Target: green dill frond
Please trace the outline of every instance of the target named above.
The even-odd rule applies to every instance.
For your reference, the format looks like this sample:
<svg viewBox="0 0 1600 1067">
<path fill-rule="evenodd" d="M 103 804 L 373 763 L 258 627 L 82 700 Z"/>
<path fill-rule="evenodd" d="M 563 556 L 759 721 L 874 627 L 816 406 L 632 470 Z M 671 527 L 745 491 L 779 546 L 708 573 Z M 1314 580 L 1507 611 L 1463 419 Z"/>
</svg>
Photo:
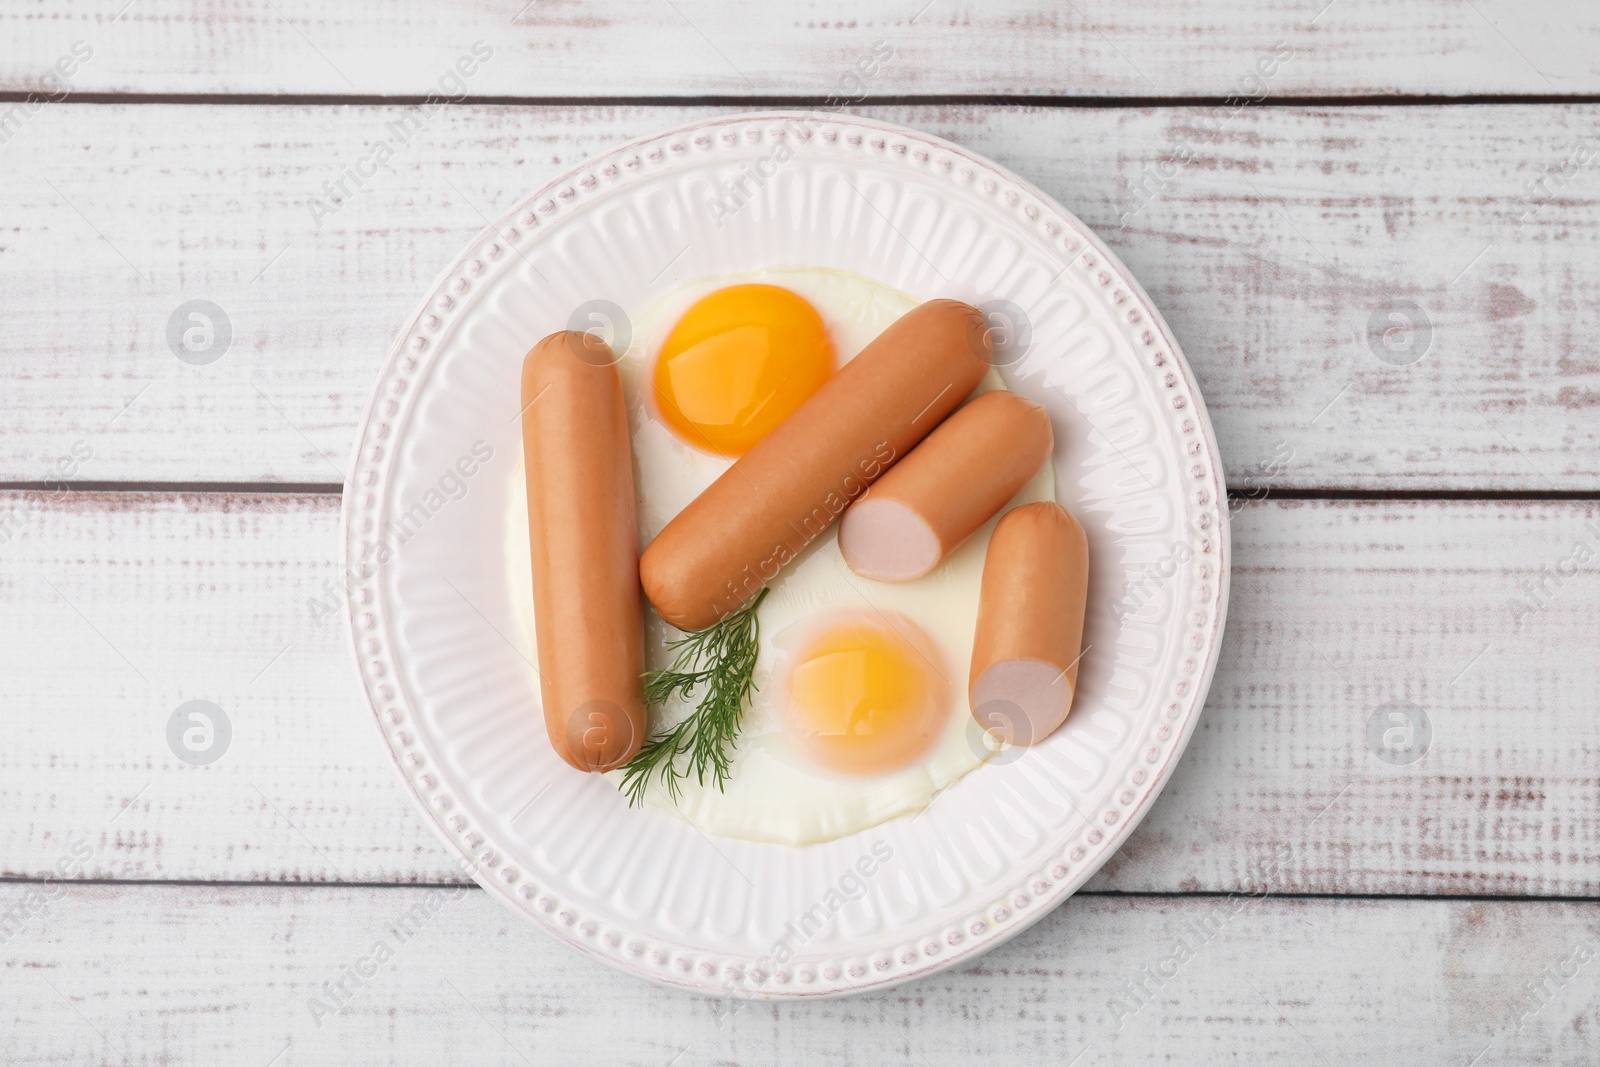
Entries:
<svg viewBox="0 0 1600 1067">
<path fill-rule="evenodd" d="M 679 796 L 681 781 L 692 773 L 702 785 L 710 775 L 719 790 L 725 787 L 732 751 L 740 730 L 746 704 L 754 686 L 753 678 L 759 649 L 759 624 L 755 613 L 769 591 L 764 588 L 752 601 L 706 629 L 686 635 L 669 646 L 676 653 L 672 665 L 664 670 L 644 672 L 644 694 L 648 704 L 660 707 L 676 695 L 687 701 L 700 694 L 696 709 L 664 734 L 648 739 L 624 770 L 623 787 L 633 805 L 640 802 L 651 779 L 662 779 L 674 800 Z"/>
</svg>

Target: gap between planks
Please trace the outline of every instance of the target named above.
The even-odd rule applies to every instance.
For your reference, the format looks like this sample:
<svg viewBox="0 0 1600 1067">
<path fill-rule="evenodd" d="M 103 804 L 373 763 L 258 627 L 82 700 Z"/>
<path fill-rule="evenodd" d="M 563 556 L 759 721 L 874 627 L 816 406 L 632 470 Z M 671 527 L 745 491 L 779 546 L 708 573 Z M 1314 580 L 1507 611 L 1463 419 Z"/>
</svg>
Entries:
<svg viewBox="0 0 1600 1067">
<path fill-rule="evenodd" d="M 1153 892 L 1249 889 L 1263 858 L 1287 842 L 1295 856 L 1275 880 L 1284 891 L 1588 897 L 1597 893 L 1594 677 L 1592 571 L 1535 611 L 1509 614 L 1504 601 L 1562 555 L 1600 511 L 1594 503 L 1340 503 L 1266 499 L 1235 517 L 1235 595 L 1215 684 L 1193 741 L 1159 803 L 1092 887 Z M 31 671 L 7 674 L 6 705 L 30 711 L 0 719 L 0 808 L 41 816 L 3 820 L 8 875 L 48 876 L 72 829 L 89 833 L 100 859 L 81 874 L 116 879 L 403 883 L 457 879 L 429 828 L 405 798 L 358 692 L 341 626 L 308 610 L 336 577 L 336 497 L 103 494 L 73 499 L 40 493 L 9 549 L 2 645 Z M 171 760 L 164 725 L 180 703 L 202 696 L 228 709 L 240 728 L 226 759 L 193 772 Z M 1402 698 L 1426 710 L 1436 725 L 1424 762 L 1394 767 L 1371 750 L 1370 716 Z M 265 781 L 294 806 L 282 811 L 253 784 Z M 87 619 L 72 604 L 105 605 Z"/>
<path fill-rule="evenodd" d="M 1235 106 L 1241 97 L 1216 95 L 1078 96 L 1007 94 L 900 94 L 864 97 L 841 111 L 836 97 L 809 95 L 681 95 L 556 96 L 472 95 L 451 103 L 455 106 L 608 107 L 739 107 L 753 109 L 806 109 L 853 114 L 859 109 L 892 106 L 981 106 L 1059 109 L 1143 109 Z M 429 94 L 272 94 L 83 92 L 72 94 L 57 102 L 90 105 L 370 106 L 420 106 L 438 99 Z M 1250 108 L 1281 109 L 1333 107 L 1342 108 L 1600 104 L 1600 94 L 1550 94 L 1375 94 L 1349 97 L 1334 95 L 1278 95 L 1248 102 Z M 0 91 L 0 103 L 24 103 L 39 97 L 36 91 Z"/>
<path fill-rule="evenodd" d="M 1232 890 L 1113 890 L 1080 888 L 1066 899 L 1101 898 L 1109 900 L 1226 900 L 1244 896 L 1268 896 L 1281 901 L 1388 902 L 1463 903 L 1467 904 L 1514 903 L 1600 905 L 1600 895 L 1573 895 L 1483 894 L 1399 892 L 1394 893 L 1277 891 L 1270 885 L 1245 886 Z M 71 889 L 87 887 L 146 888 L 214 888 L 280 890 L 400 890 L 461 889 L 484 891 L 477 881 L 322 881 L 107 878 L 62 879 L 31 876 L 0 876 L 0 892 L 9 887 L 49 884 Z"/>
<path fill-rule="evenodd" d="M 1596 107 L 1269 110 L 1241 114 L 1225 143 L 1201 145 L 1193 126 L 1203 110 L 872 108 L 873 113 L 966 144 L 1039 182 L 1112 242 L 1174 328 L 1206 398 L 1235 488 L 1301 487 L 1590 490 L 1600 488 L 1600 434 L 1592 417 L 1600 376 L 1581 340 L 1600 331 L 1592 263 L 1600 235 L 1578 184 L 1526 226 L 1513 225 L 1522 180 L 1562 154 Z M 69 443 L 80 438 L 97 453 L 82 479 L 147 482 L 330 483 L 343 466 L 381 358 L 417 294 L 481 227 L 489 207 L 604 145 L 716 109 L 452 108 L 365 198 L 314 230 L 305 210 L 326 170 L 375 134 L 387 108 L 70 106 L 54 111 L 27 159 L 74 202 L 130 258 L 121 260 L 47 184 L 21 182 L 5 288 L 52 315 L 24 317 L 4 346 L 5 388 L 19 414 L 0 436 L 0 476 L 17 483 L 45 480 Z M 241 331 L 227 362 L 202 370 L 172 360 L 160 324 L 193 290 L 223 296 Z M 1409 367 L 1394 367 L 1368 350 L 1369 313 L 1399 294 L 1420 303 L 1436 328 L 1432 354 Z M 1125 186 L 1178 138 L 1203 149 L 1193 176 L 1156 199 L 1124 230 L 1116 222 L 1130 204 Z M 141 131 L 132 154 L 101 151 L 110 180 L 76 190 L 66 176 L 91 147 L 122 144 L 130 122 Z M 258 226 L 241 231 L 233 217 L 240 202 L 257 205 Z M 1239 172 L 1265 184 L 1252 199 L 1225 177 Z M 1431 412 L 1428 434 L 1411 433 L 1418 410 Z M 45 354 L 54 374 L 27 372 Z"/>
<path fill-rule="evenodd" d="M 1240 506 L 1268 499 L 1346 501 L 1481 501 L 1485 502 L 1600 501 L 1600 490 L 1403 490 L 1303 487 L 1228 490 L 1229 500 Z M 83 481 L 71 482 L 35 481 L 0 481 L 0 492 L 66 492 L 70 494 L 113 493 L 168 495 L 263 495 L 342 496 L 345 487 L 340 483 L 320 483 L 270 482 L 238 483 L 222 481 L 194 482 Z"/>
</svg>

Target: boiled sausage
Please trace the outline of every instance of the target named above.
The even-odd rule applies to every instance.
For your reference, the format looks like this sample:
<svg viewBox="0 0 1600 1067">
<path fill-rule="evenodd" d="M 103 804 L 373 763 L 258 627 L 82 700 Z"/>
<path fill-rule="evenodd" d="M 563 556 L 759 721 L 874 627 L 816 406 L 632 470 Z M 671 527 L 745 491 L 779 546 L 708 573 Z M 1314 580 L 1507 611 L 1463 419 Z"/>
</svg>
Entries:
<svg viewBox="0 0 1600 1067">
<path fill-rule="evenodd" d="M 546 728 L 553 747 L 566 762 L 583 771 L 606 771 L 628 762 L 645 737 L 646 713 L 640 676 L 643 666 L 642 612 L 638 574 L 638 541 L 628 421 L 618 371 L 604 342 L 594 335 L 568 331 L 545 337 L 524 359 L 521 387 L 538 663 Z"/>
<path fill-rule="evenodd" d="M 975 397 L 952 415 L 851 505 L 841 519 L 838 544 L 847 563 L 858 576 L 887 582 L 909 581 L 926 575 L 994 515 L 1039 471 L 1054 444 L 1050 420 L 1044 407 L 1005 390 L 994 390 Z"/>
<path fill-rule="evenodd" d="M 954 300 L 935 300 L 920 305 L 896 321 L 671 520 L 645 550 L 639 569 L 645 592 L 662 618 L 682 630 L 693 631 L 708 627 L 747 601 L 839 517 L 846 507 L 965 400 L 989 368 L 993 350 L 980 311 Z"/>
<path fill-rule="evenodd" d="M 970 709 L 980 725 L 1009 744 L 1030 745 L 1042 741 L 1065 721 L 1075 695 L 1087 597 L 1088 553 L 1085 531 L 1067 510 L 1054 502 L 1038 502 L 1015 507 L 1000 519 L 988 545 L 982 579 L 969 683 Z"/>
</svg>

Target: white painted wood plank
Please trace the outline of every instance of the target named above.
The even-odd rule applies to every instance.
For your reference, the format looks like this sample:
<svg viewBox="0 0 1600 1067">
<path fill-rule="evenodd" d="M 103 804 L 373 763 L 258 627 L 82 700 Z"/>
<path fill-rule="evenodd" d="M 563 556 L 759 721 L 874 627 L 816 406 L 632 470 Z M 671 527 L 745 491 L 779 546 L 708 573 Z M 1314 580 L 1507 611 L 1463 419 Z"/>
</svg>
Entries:
<svg viewBox="0 0 1600 1067">
<path fill-rule="evenodd" d="M 0 625 L 7 669 L 0 798 L 6 839 L 0 848 L 6 873 L 48 873 L 71 835 L 92 835 L 98 875 L 117 878 L 331 879 L 361 881 L 439 878 L 450 869 L 436 838 L 411 811 L 359 694 L 338 616 L 317 624 L 306 605 L 337 572 L 334 560 L 339 501 L 333 497 L 278 497 L 6 494 L 5 594 L 11 605 Z M 167 737 L 168 720 L 181 703 L 199 699 L 219 704 L 232 725 L 227 755 L 209 766 L 192 766 L 176 759 Z"/>
<path fill-rule="evenodd" d="M 0 951 L 7 1063 L 251 1064 L 532 1063 L 909 1065 L 1267 1063 L 1545 1065 L 1595 1062 L 1600 1009 L 1593 997 L 1600 948 L 1600 911 L 1593 905 L 1513 902 L 1296 900 L 1279 898 L 1264 884 L 1241 898 L 1077 898 L 970 966 L 883 993 L 804 1004 L 744 1005 L 659 988 L 579 956 L 473 890 L 69 886 Z M 403 940 L 391 927 L 413 906 L 436 912 Z M 381 942 L 393 953 L 386 964 L 369 964 Z M 349 996 L 328 992 L 343 977 Z M 24 890 L 5 886 L 8 906 Z"/>
<path fill-rule="evenodd" d="M 1587 144 L 1600 159 L 1600 106 L 1246 110 L 1209 135 L 1202 111 L 896 107 L 871 114 L 932 131 L 989 154 L 1042 186 L 1105 235 L 1143 281 L 1184 345 L 1209 400 L 1232 485 L 1414 489 L 1600 489 L 1600 369 L 1588 339 L 1600 334 L 1600 291 L 1591 266 L 1600 251 L 1600 174 L 1571 162 Z M 9 222 L 0 252 L 0 289 L 14 313 L 0 341 L 0 479 L 37 483 L 52 477 L 76 443 L 94 450 L 71 477 L 92 480 L 339 482 L 360 412 L 390 338 L 440 269 L 486 221 L 553 173 L 613 142 L 710 112 L 675 108 L 446 108 L 337 214 L 314 221 L 309 204 L 405 110 L 391 107 L 77 106 L 47 107 L 0 154 L 0 200 Z M 209 367 L 180 363 L 166 345 L 167 320 L 184 300 L 216 301 L 232 319 L 232 348 Z M 1394 299 L 1414 301 L 1432 322 L 1429 352 L 1410 366 L 1381 362 L 1366 340 L 1372 313 Z M 1194 161 L 1167 182 L 1140 176 L 1187 144 Z M 1524 185 L 1570 163 L 1570 172 L 1530 202 Z"/>
<path fill-rule="evenodd" d="M 1600 665 L 1592 651 L 1600 617 L 1596 560 L 1568 566 L 1580 541 L 1600 561 L 1600 505 L 1584 503 L 1268 502 L 1254 504 L 1234 521 L 1236 564 L 1229 624 L 1212 696 L 1187 754 L 1156 808 L 1092 888 L 1161 892 L 1246 889 L 1264 863 L 1280 854 L 1280 887 L 1298 893 L 1600 895 L 1600 719 L 1594 712 Z M 46 876 L 71 841 L 88 838 L 96 853 L 82 874 L 100 879 L 446 882 L 459 876 L 404 796 L 360 699 L 337 621 L 319 627 L 307 605 L 333 576 L 337 503 L 334 497 L 9 493 L 0 502 L 16 509 L 0 582 L 0 707 L 0 852 L 6 875 Z M 231 748 L 209 767 L 177 760 L 165 735 L 172 711 L 192 698 L 216 702 L 233 723 Z M 1420 706 L 1432 724 L 1429 750 L 1414 764 L 1386 763 L 1368 742 L 1368 719 L 1397 700 Z M 1544 607 L 1519 613 L 1507 605 L 1513 596 Z"/>
<path fill-rule="evenodd" d="M 1304 892 L 1600 895 L 1600 727 L 1600 660 L 1593 652 L 1600 621 L 1600 508 L 1594 504 L 1519 503 L 1268 502 L 1246 508 L 1232 522 L 1235 567 L 1223 653 L 1199 731 L 1158 805 L 1095 885 L 1123 889 L 1238 888 L 1281 842 L 1291 845 L 1288 880 Z M 1382 745 L 1390 727 L 1426 750 L 1413 763 Z"/>
<path fill-rule="evenodd" d="M 1260 57 L 1281 40 L 1295 49 L 1295 60 L 1265 82 L 1271 94 L 1593 93 L 1600 85 L 1600 20 L 1582 0 L 1409 0 L 1244 0 L 1198 5 L 1175 0 L 1076 0 L 1068 5 L 1041 0 L 923 0 L 865 5 L 836 0 L 753 6 L 729 0 L 677 0 L 673 3 L 382 3 L 372 0 L 330 6 L 310 0 L 260 0 L 198 8 L 181 0 L 140 0 L 119 13 L 120 3 L 57 3 L 11 0 L 0 14 L 0 87 L 31 90 L 76 40 L 94 51 L 69 79 L 77 91 L 162 93 L 425 94 L 479 40 L 494 51 L 490 62 L 463 81 L 472 94 L 538 97 L 796 94 L 819 96 L 861 88 L 842 79 L 882 40 L 894 54 L 863 86 L 871 94 L 975 94 L 1220 97 L 1240 92 Z"/>
</svg>

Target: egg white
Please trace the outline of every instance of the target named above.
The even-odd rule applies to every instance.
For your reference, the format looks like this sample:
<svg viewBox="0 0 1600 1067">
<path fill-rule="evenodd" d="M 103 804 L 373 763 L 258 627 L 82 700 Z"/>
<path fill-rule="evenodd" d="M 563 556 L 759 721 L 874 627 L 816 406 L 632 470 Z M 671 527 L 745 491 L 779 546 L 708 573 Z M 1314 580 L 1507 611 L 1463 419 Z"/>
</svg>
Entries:
<svg viewBox="0 0 1600 1067">
<path fill-rule="evenodd" d="M 760 640 L 753 695 L 724 790 L 690 777 L 681 781 L 675 801 L 660 783 L 651 784 L 645 803 L 666 808 L 711 834 L 794 845 L 826 841 L 926 807 L 934 795 L 982 764 L 994 751 L 994 741 L 972 720 L 966 694 L 983 562 L 994 518 L 929 575 L 907 583 L 883 583 L 857 577 L 838 550 L 836 523 L 781 573 L 758 612 Z M 844 612 L 896 627 L 899 615 L 916 622 L 939 652 L 927 669 L 944 694 L 943 728 L 929 750 L 914 764 L 887 774 L 838 774 L 818 766 L 794 746 L 782 724 L 786 669 L 797 635 Z M 718 288 L 757 282 L 785 287 L 808 299 L 821 315 L 842 365 L 918 301 L 869 278 L 833 268 L 783 268 L 705 279 L 675 289 L 640 311 L 631 324 L 631 342 L 618 363 L 630 415 L 641 545 L 647 544 L 670 520 L 733 462 L 683 443 L 660 419 L 649 395 L 653 359 L 667 333 L 693 302 Z M 531 644 L 534 634 L 525 478 L 519 463 L 509 501 L 505 550 L 514 606 Z M 680 632 L 646 611 L 646 667 L 664 669 L 673 658 L 668 645 Z M 1053 468 L 1048 462 L 1009 505 L 1055 499 Z M 693 709 L 678 701 L 653 712 L 652 732 L 673 724 Z M 997 373 L 991 371 L 977 391 L 1004 388 Z M 621 771 L 608 774 L 620 787 Z"/>
</svg>

